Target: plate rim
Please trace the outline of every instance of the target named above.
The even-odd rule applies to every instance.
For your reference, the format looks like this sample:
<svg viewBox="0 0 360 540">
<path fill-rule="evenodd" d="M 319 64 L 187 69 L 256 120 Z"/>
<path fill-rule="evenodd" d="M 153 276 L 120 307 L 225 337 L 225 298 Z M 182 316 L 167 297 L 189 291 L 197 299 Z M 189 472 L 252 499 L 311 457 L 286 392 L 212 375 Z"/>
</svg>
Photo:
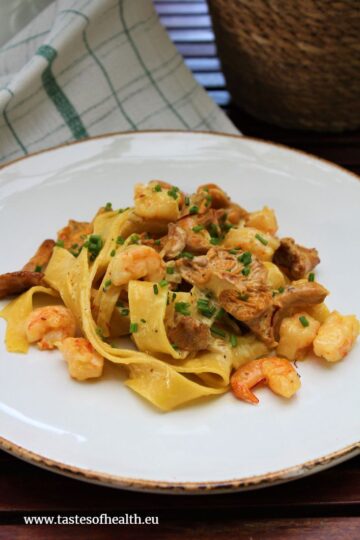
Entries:
<svg viewBox="0 0 360 540">
<path fill-rule="evenodd" d="M 270 486 L 284 482 L 301 478 L 330 467 L 360 454 L 360 440 L 331 453 L 294 466 L 263 474 L 222 481 L 190 482 L 163 481 L 132 478 L 95 471 L 81 467 L 66 464 L 27 449 L 5 438 L 0 435 L 0 449 L 36 466 L 70 477 L 92 483 L 99 484 L 121 489 L 162 493 L 185 494 L 205 494 L 255 489 Z M 152 130 L 124 131 L 109 132 L 75 141 L 66 142 L 55 146 L 30 153 L 0 165 L 0 171 L 19 162 L 44 153 L 95 140 L 113 137 L 157 133 L 164 134 L 169 133 L 214 136 L 261 143 L 271 147 L 276 147 L 327 165 L 332 168 L 337 169 L 359 182 L 360 176 L 331 161 L 316 156 L 308 152 L 292 148 L 280 143 L 265 140 L 257 137 L 213 131 L 198 131 L 171 129 L 150 129 Z"/>
<path fill-rule="evenodd" d="M 176 129 L 150 129 L 148 130 L 142 130 L 132 131 L 134 130 L 108 132 L 74 141 L 70 141 L 54 146 L 29 153 L 2 164 L 0 162 L 0 171 L 20 161 L 34 157 L 38 155 L 74 145 L 80 144 L 99 139 L 107 138 L 115 136 L 125 136 L 141 134 L 148 134 L 155 133 L 164 134 L 168 133 L 179 134 L 203 135 L 218 136 L 226 138 L 231 138 L 253 142 L 257 142 L 265 145 L 279 148 L 288 151 L 292 153 L 299 154 L 317 162 L 324 163 L 328 166 L 339 170 L 347 175 L 353 177 L 358 183 L 360 179 L 360 175 L 348 170 L 340 165 L 329 160 L 317 156 L 309 152 L 291 147 L 281 143 L 270 141 L 257 137 L 239 134 L 228 133 L 217 131 L 213 131 L 197 130 L 199 131 Z"/>
<path fill-rule="evenodd" d="M 81 467 L 69 465 L 29 450 L 0 436 L 0 449 L 18 458 L 31 464 L 58 474 L 87 482 L 120 489 L 158 493 L 195 495 L 196 494 L 210 494 L 252 490 L 271 486 L 293 480 L 300 479 L 328 468 L 360 454 L 360 441 L 354 443 L 334 452 L 294 466 L 259 475 L 221 481 L 187 482 L 161 481 L 126 477 L 95 471 Z"/>
</svg>

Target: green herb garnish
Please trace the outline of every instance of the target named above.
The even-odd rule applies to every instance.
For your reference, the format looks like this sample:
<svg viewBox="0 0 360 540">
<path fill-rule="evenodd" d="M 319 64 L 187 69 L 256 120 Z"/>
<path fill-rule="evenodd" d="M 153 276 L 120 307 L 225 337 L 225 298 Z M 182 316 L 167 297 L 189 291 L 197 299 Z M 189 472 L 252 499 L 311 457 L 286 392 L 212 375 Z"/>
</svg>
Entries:
<svg viewBox="0 0 360 540">
<path fill-rule="evenodd" d="M 183 302 L 175 302 L 174 307 L 175 305 L 175 311 L 185 316 L 191 315 L 190 314 L 190 310 L 189 312 L 190 305 L 189 303 Z"/>
<path fill-rule="evenodd" d="M 202 225 L 197 225 L 193 227 L 192 226 L 192 231 L 196 233 L 200 232 L 200 231 L 204 230 L 205 227 Z"/>
<path fill-rule="evenodd" d="M 309 322 L 307 318 L 305 316 L 301 316 L 300 315 L 299 320 L 303 327 L 307 327 L 309 326 Z"/>
<path fill-rule="evenodd" d="M 210 329 L 211 332 L 214 336 L 224 338 L 226 337 L 226 335 L 225 331 L 224 331 L 218 327 L 214 325 L 212 325 Z"/>
<path fill-rule="evenodd" d="M 238 261 L 245 265 L 246 266 L 252 263 L 252 256 L 251 252 L 246 251 L 239 256 L 238 257 Z"/>
<path fill-rule="evenodd" d="M 91 260 L 95 260 L 98 255 L 103 247 L 103 243 L 102 239 L 100 235 L 90 235 L 88 239 L 84 244 L 84 246 L 89 249 L 88 250 L 90 254 L 90 258 Z"/>
<path fill-rule="evenodd" d="M 268 239 L 267 241 L 264 237 L 257 233 L 255 236 L 256 239 L 262 243 L 262 244 L 266 246 L 268 243 Z"/>
<path fill-rule="evenodd" d="M 197 302 L 197 308 L 199 312 L 200 313 L 204 316 L 208 318 L 210 318 L 214 315 L 216 311 L 216 307 L 214 305 L 210 304 L 209 299 L 204 298 L 206 299 L 199 299 Z"/>
</svg>

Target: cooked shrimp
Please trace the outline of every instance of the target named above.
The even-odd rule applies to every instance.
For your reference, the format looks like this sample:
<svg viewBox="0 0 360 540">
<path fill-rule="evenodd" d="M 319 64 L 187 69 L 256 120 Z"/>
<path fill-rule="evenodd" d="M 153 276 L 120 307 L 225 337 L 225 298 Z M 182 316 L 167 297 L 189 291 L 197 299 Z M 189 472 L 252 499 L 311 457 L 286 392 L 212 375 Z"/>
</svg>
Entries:
<svg viewBox="0 0 360 540">
<path fill-rule="evenodd" d="M 182 228 L 186 235 L 186 249 L 199 254 L 204 254 L 208 251 L 211 246 L 210 239 L 210 235 L 205 226 L 197 216 L 188 215 L 190 216 L 185 217 L 178 221 L 177 226 Z"/>
<path fill-rule="evenodd" d="M 152 181 L 147 184 L 137 184 L 135 187 L 135 193 L 134 197 L 135 205 L 135 214 L 145 219 L 152 220 L 157 220 L 165 222 L 174 222 L 180 217 L 180 208 L 183 203 L 183 195 L 178 188 L 162 182 L 156 181 Z"/>
<path fill-rule="evenodd" d="M 258 211 L 252 212 L 247 216 L 245 220 L 246 226 L 255 228 L 266 233 L 273 235 L 278 231 L 278 227 L 275 211 L 266 206 L 264 206 L 262 210 Z"/>
<path fill-rule="evenodd" d="M 42 350 L 50 350 L 55 348 L 55 343 L 65 338 L 74 336 L 76 331 L 76 321 L 74 316 L 68 308 L 60 305 L 48 306 L 38 308 L 31 312 L 26 322 L 26 336 L 29 343 L 38 342 L 38 347 Z"/>
<path fill-rule="evenodd" d="M 320 327 L 320 323 L 314 318 L 306 312 L 298 312 L 292 316 L 284 318 L 281 323 L 279 332 L 280 334 L 280 338 L 277 350 L 277 355 L 284 356 L 290 360 L 300 360 L 304 358 L 308 350 L 311 346 L 315 338 Z"/>
<path fill-rule="evenodd" d="M 226 248 L 234 248 L 239 247 L 245 251 L 249 251 L 258 257 L 261 261 L 271 261 L 275 251 L 278 247 L 280 243 L 278 239 L 260 230 L 250 227 L 242 227 L 238 228 L 232 228 L 227 234 L 222 245 Z"/>
<path fill-rule="evenodd" d="M 77 338 L 69 337 L 60 342 L 57 346 L 62 353 L 66 362 L 67 362 L 70 375 L 75 379 L 82 381 L 91 378 L 97 378 L 102 375 L 104 360 L 95 350 L 87 339 L 83 338 Z"/>
<path fill-rule="evenodd" d="M 313 343 L 314 351 L 316 355 L 324 358 L 330 362 L 337 362 L 345 357 L 352 347 L 360 331 L 360 323 L 354 315 L 344 316 L 334 310 L 321 326 Z"/>
<path fill-rule="evenodd" d="M 261 382 L 265 382 L 274 393 L 284 397 L 289 398 L 299 389 L 301 385 L 299 377 L 293 365 L 286 359 L 275 357 L 267 357 L 250 361 L 238 369 L 231 377 L 231 384 L 233 392 L 237 398 L 255 404 L 259 402 L 257 398 L 250 389 Z"/>
<path fill-rule="evenodd" d="M 205 199 L 208 195 L 208 200 L 211 204 L 211 208 L 227 208 L 230 204 L 231 201 L 229 196 L 217 185 L 213 183 L 210 183 L 199 186 L 196 193 L 201 194 L 205 196 Z M 209 203 L 207 207 L 210 207 Z"/>
<path fill-rule="evenodd" d="M 131 280 L 136 280 L 142 278 L 152 281 L 159 281 L 165 276 L 165 266 L 159 254 L 151 247 L 138 245 L 130 245 L 122 251 L 118 251 L 111 263 L 111 267 L 109 271 L 109 277 L 113 285 L 120 286 L 127 284 Z"/>
</svg>

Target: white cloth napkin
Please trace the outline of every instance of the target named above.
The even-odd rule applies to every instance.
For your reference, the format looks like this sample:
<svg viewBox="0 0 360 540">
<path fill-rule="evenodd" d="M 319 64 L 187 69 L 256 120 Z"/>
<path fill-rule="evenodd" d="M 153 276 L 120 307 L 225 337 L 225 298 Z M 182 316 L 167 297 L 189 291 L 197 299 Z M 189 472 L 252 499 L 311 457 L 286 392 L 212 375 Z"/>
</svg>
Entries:
<svg viewBox="0 0 360 540">
<path fill-rule="evenodd" d="M 236 128 L 196 82 L 159 21 L 151 0 L 54 0 L 23 28 L 0 48 L 0 162 L 5 162 L 42 149 L 108 132 L 165 128 L 218 131 L 237 133 Z"/>
</svg>

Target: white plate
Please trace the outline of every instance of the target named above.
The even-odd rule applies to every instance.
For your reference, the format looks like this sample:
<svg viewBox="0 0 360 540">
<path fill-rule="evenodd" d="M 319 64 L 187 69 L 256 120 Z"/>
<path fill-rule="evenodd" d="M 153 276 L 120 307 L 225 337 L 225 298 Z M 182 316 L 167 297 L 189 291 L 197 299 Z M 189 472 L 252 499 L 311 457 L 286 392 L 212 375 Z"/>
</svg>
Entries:
<svg viewBox="0 0 360 540">
<path fill-rule="evenodd" d="M 0 320 L 0 446 L 18 456 L 45 467 L 86 480 L 133 489 L 201 492 L 243 489 L 271 484 L 302 476 L 329 466 L 356 454 L 360 447 L 360 349 L 357 345 L 344 361 L 332 366 L 312 359 L 297 365 L 302 378 L 302 388 L 295 398 L 286 402 L 265 388 L 257 390 L 261 403 L 255 407 L 238 401 L 230 394 L 169 413 L 160 413 L 122 384 L 117 371 L 109 366 L 103 381 L 79 384 L 70 379 L 58 352 L 40 352 L 33 348 L 27 356 L 6 353 L 3 342 L 5 323 Z M 292 236 L 305 245 L 318 247 L 322 259 L 317 276 L 331 291 L 328 305 L 345 313 L 359 313 L 360 293 L 358 278 L 360 263 L 359 234 L 360 185 L 354 176 L 328 163 L 282 147 L 240 137 L 184 132 L 150 132 L 112 135 L 56 149 L 15 162 L 0 171 L 0 190 L 1 272 L 19 269 L 45 237 L 53 237 L 69 218 L 89 220 L 101 204 L 111 201 L 118 207 L 132 204 L 133 183 L 157 178 L 172 182 L 188 192 L 205 182 L 217 182 L 240 204 L 251 210 L 267 205 L 276 209 L 280 225 L 280 234 Z"/>
</svg>

